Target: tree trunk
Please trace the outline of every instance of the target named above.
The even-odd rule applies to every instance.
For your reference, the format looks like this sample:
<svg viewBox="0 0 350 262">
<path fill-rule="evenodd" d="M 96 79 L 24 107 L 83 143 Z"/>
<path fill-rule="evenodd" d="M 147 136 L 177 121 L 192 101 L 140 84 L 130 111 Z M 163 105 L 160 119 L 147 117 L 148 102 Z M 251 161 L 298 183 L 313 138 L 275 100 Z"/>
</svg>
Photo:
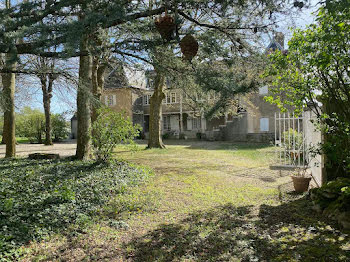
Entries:
<svg viewBox="0 0 350 262">
<path fill-rule="evenodd" d="M 105 79 L 104 81 L 104 75 L 106 67 L 105 65 L 101 64 L 99 64 L 99 58 L 95 58 L 93 59 L 92 70 L 92 91 L 94 99 L 92 102 L 92 111 L 91 115 L 92 125 L 98 116 L 98 109 L 100 108 L 101 104 L 101 96 L 103 91 Z"/>
<path fill-rule="evenodd" d="M 92 59 L 90 55 L 87 55 L 88 49 L 88 38 L 85 34 L 81 41 L 80 51 L 83 53 L 80 55 L 79 76 L 79 81 L 77 93 L 77 123 L 78 127 L 77 134 L 77 144 L 76 155 L 77 159 L 84 160 L 88 160 L 91 156 L 91 137 L 90 135 L 91 121 L 90 98 L 91 94 L 92 72 Z"/>
<path fill-rule="evenodd" d="M 165 144 L 164 146 L 161 135 L 161 124 L 162 106 L 162 102 L 165 97 L 165 95 L 163 91 L 165 78 L 163 75 L 157 72 L 155 80 L 154 92 L 150 100 L 150 104 L 149 133 L 148 148 L 165 148 Z"/>
<path fill-rule="evenodd" d="M 15 73 L 2 73 L 3 95 L 5 104 L 4 113 L 4 124 L 3 135 L 6 146 L 6 151 L 5 156 L 6 158 L 15 157 L 16 153 L 15 125 L 15 106 L 14 102 L 15 86 L 15 77 L 16 79 Z M 12 70 L 16 70 L 16 64 L 14 55 L 10 53 L 11 54 L 6 54 L 5 68 Z"/>
<path fill-rule="evenodd" d="M 7 123 L 6 119 L 4 115 L 4 112 L 3 114 L 3 128 L 2 137 L 1 144 L 6 144 L 5 138 L 5 134 L 4 130 L 6 130 L 6 127 Z"/>
<path fill-rule="evenodd" d="M 49 75 L 48 77 L 44 75 L 41 77 L 41 81 L 43 96 L 43 102 L 45 117 L 45 139 L 44 144 L 47 145 L 52 145 L 52 128 L 51 113 L 50 109 L 51 105 L 52 89 L 54 78 Z"/>
</svg>

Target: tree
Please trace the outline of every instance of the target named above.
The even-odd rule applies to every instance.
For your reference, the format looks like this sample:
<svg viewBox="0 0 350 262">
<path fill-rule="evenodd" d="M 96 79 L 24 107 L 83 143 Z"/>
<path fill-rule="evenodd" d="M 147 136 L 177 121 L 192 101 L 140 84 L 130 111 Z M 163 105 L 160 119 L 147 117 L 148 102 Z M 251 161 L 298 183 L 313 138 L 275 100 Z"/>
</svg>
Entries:
<svg viewBox="0 0 350 262">
<path fill-rule="evenodd" d="M 52 117 L 52 139 L 54 142 L 58 142 L 67 138 L 69 134 L 68 129 L 68 127 L 66 119 L 65 119 L 63 114 L 53 114 Z"/>
<path fill-rule="evenodd" d="M 36 142 L 37 143 L 42 143 L 42 138 L 45 131 L 45 115 L 40 110 L 36 109 L 32 109 L 29 107 L 24 107 L 19 113 L 18 111 L 17 117 L 16 132 L 19 136 L 28 138 L 32 143 Z"/>
<path fill-rule="evenodd" d="M 164 74 L 156 69 L 156 74 L 154 82 L 154 90 L 153 94 L 150 99 L 150 112 L 149 133 L 148 148 L 163 148 L 165 147 L 162 140 L 161 133 L 161 126 L 162 106 L 162 102 L 165 97 L 164 91 L 165 78 Z"/>
<path fill-rule="evenodd" d="M 10 45 L 9 51 L 5 55 L 4 63 L 3 67 L 7 72 L 2 74 L 3 93 L 4 109 L 4 121 L 3 136 L 6 146 L 6 150 L 5 157 L 15 157 L 16 153 L 15 127 L 15 110 L 14 99 L 15 91 L 16 75 L 12 71 L 16 69 L 17 57 L 17 51 L 12 39 L 7 37 L 3 40 Z M 11 4 L 10 0 L 6 0 L 6 9 L 11 9 Z"/>
<path fill-rule="evenodd" d="M 273 86 L 273 95 L 268 98 L 270 102 L 276 104 L 282 109 L 292 105 L 299 114 L 307 105 L 316 113 L 318 122 L 324 134 L 325 139 L 320 146 L 319 150 L 326 155 L 327 179 L 333 179 L 339 176 L 348 176 L 350 169 L 350 86 L 349 82 L 350 76 L 349 68 L 350 58 L 349 53 L 350 31 L 350 0 L 345 1 L 326 1 L 319 10 L 316 23 L 311 25 L 305 30 L 296 30 L 289 44 L 288 54 L 278 52 L 271 55 L 271 63 L 266 71 L 265 76 L 269 77 Z"/>
<path fill-rule="evenodd" d="M 44 72 L 38 75 L 39 79 L 40 79 L 41 87 L 43 95 L 43 104 L 45 116 L 45 138 L 44 145 L 52 145 L 52 132 L 51 107 L 51 101 L 53 89 L 53 85 L 58 76 L 54 71 L 55 65 L 55 60 L 42 57 L 37 57 L 37 68 L 39 71 L 43 70 L 49 73 Z"/>
<path fill-rule="evenodd" d="M 169 41 L 178 45 L 181 36 L 191 33 L 197 33 L 204 46 L 212 46 L 211 53 L 213 57 L 220 53 L 220 56 L 229 55 L 221 52 L 221 48 L 231 45 L 238 50 L 246 50 L 252 41 L 251 37 L 258 31 L 263 32 L 276 23 L 278 13 L 290 8 L 290 4 L 283 0 L 256 0 L 198 1 L 176 0 L 162 1 L 122 1 L 92 0 L 82 1 L 69 0 L 65 1 L 38 1 L 22 2 L 8 10 L 0 10 L 0 14 L 7 26 L 0 26 L 0 39 L 8 38 L 12 41 L 0 42 L 0 52 L 7 53 L 11 50 L 16 50 L 17 54 L 33 54 L 48 57 L 80 57 L 80 78 L 77 98 L 78 134 L 76 155 L 80 159 L 88 159 L 90 154 L 90 112 L 92 77 L 91 48 L 87 40 L 100 29 L 108 29 L 113 31 L 115 41 L 108 47 L 120 57 L 126 57 L 145 62 L 149 62 L 147 55 L 150 48 L 165 44 L 160 38 L 150 40 L 146 36 L 155 31 L 153 16 L 162 14 L 166 9 L 176 17 L 175 37 L 170 37 Z M 58 51 L 54 52 L 47 51 L 56 45 Z"/>
<path fill-rule="evenodd" d="M 76 158 L 83 160 L 91 158 L 91 136 L 90 132 L 91 124 L 91 113 L 90 106 L 92 86 L 92 59 L 91 55 L 83 53 L 88 53 L 88 35 L 85 35 L 81 42 L 80 50 L 83 52 L 80 56 L 79 71 L 79 80 L 77 94 L 77 121 L 78 125 L 77 136 L 77 141 Z"/>
</svg>

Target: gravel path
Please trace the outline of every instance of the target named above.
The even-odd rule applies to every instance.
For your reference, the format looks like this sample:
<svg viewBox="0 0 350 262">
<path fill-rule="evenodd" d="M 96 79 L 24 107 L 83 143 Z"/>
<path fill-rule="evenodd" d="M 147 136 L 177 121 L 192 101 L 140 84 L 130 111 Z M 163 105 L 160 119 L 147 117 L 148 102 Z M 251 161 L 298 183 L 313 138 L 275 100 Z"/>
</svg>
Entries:
<svg viewBox="0 0 350 262">
<path fill-rule="evenodd" d="M 46 146 L 42 144 L 18 144 L 16 147 L 16 153 L 17 157 L 26 157 L 31 153 L 53 153 L 58 154 L 62 157 L 63 156 L 70 156 L 75 154 L 76 146 L 76 140 L 70 140 L 64 142 L 58 143 L 51 146 Z M 5 145 L 0 145 L 0 158 L 4 157 L 5 153 Z"/>
</svg>

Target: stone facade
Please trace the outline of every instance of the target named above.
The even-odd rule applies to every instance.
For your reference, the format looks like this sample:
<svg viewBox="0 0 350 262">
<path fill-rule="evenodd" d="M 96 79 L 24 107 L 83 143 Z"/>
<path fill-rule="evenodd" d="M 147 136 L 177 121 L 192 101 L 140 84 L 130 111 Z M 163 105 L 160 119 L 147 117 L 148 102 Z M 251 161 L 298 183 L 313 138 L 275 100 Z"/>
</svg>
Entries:
<svg viewBox="0 0 350 262">
<path fill-rule="evenodd" d="M 194 138 L 199 137 L 214 140 L 263 142 L 265 143 L 274 141 L 275 118 L 275 112 L 278 112 L 278 108 L 264 101 L 264 97 L 269 93 L 268 87 L 261 87 L 258 91 L 242 96 L 238 99 L 239 107 L 237 114 L 227 113 L 223 116 L 210 119 L 205 118 L 201 109 L 196 106 L 193 102 L 193 98 L 189 99 L 187 94 L 178 89 L 172 89 L 167 82 L 165 93 L 166 97 L 163 102 L 162 109 L 162 134 L 168 136 L 177 138 L 181 137 Z M 124 110 L 134 123 L 142 126 L 145 137 L 147 137 L 149 129 L 149 103 L 152 92 L 150 86 L 152 73 L 146 73 L 125 68 L 123 69 L 118 65 L 110 69 L 106 77 L 105 88 L 101 98 L 103 103 L 116 111 L 120 111 Z M 273 40 L 266 50 L 267 53 L 277 49 L 283 50 L 283 36 L 280 35 L 277 39 L 278 41 Z M 208 95 L 202 102 L 209 103 L 215 101 L 215 96 Z"/>
<path fill-rule="evenodd" d="M 267 94 L 261 90 L 240 98 L 240 106 L 245 110 L 237 115 L 228 114 L 217 118 L 206 119 L 199 108 L 194 107 L 190 99 L 187 99 L 182 90 L 176 89 L 167 89 L 165 92 L 166 96 L 163 102 L 162 109 L 162 134 L 175 138 L 183 137 L 192 138 L 205 138 L 211 140 L 220 140 L 246 142 L 245 141 L 266 143 L 274 140 L 274 114 L 278 111 L 276 107 L 271 105 L 264 101 L 264 96 Z M 114 110 L 119 111 L 125 110 L 129 117 L 133 120 L 134 124 L 141 124 L 145 137 L 148 137 L 149 123 L 150 98 L 152 94 L 152 90 L 132 87 L 127 88 L 119 88 L 105 89 L 102 98 L 102 102 Z M 267 90 L 264 86 L 263 90 Z"/>
<path fill-rule="evenodd" d="M 262 87 L 259 91 L 243 96 L 239 98 L 239 107 L 242 111 L 237 114 L 227 114 L 223 116 L 210 119 L 205 118 L 200 108 L 196 107 L 192 100 L 187 98 L 181 89 L 165 89 L 166 96 L 162 105 L 162 134 L 174 138 L 178 138 L 183 137 L 191 139 L 201 137 L 202 139 L 231 141 L 240 142 L 251 142 L 266 143 L 274 141 L 274 116 L 278 109 L 274 106 L 264 101 L 264 96 L 267 95 L 268 88 Z M 152 90 L 146 88 L 128 87 L 116 87 L 112 86 L 112 88 L 105 88 L 101 97 L 102 103 L 116 111 L 125 111 L 134 124 L 139 124 L 143 129 L 143 135 L 147 138 L 149 130 L 149 115 L 150 107 L 149 102 L 152 94 Z M 72 138 L 76 138 L 76 120 L 72 118 Z M 208 97 L 206 103 L 213 103 L 212 98 Z"/>
</svg>

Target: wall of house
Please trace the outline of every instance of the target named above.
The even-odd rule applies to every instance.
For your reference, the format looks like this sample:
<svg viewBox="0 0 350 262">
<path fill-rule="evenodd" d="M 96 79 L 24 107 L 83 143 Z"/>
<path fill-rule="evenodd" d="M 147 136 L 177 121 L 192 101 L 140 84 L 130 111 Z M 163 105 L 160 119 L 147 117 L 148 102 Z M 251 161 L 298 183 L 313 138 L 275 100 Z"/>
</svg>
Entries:
<svg viewBox="0 0 350 262">
<path fill-rule="evenodd" d="M 207 120 L 207 129 L 205 130 L 209 131 L 212 131 L 216 129 L 219 129 L 219 127 L 225 124 L 225 117 L 221 116 L 223 117 L 215 118 L 214 118 Z"/>
<path fill-rule="evenodd" d="M 113 110 L 118 112 L 125 111 L 127 115 L 128 116 L 132 119 L 133 115 L 133 111 L 132 110 L 133 106 L 132 99 L 132 89 L 130 88 L 118 88 L 114 89 L 105 89 L 101 98 L 102 102 L 103 103 Z M 108 104 L 108 100 L 112 95 L 113 102 L 112 104 Z"/>
<path fill-rule="evenodd" d="M 255 92 L 250 94 L 245 97 L 245 104 L 248 113 L 247 126 L 248 133 L 264 133 L 266 134 L 270 133 L 274 133 L 274 128 L 275 112 L 278 112 L 279 110 L 276 105 L 272 105 L 264 100 L 264 96 L 266 96 L 266 93 L 260 94 L 259 92 Z M 268 130 L 266 131 L 261 130 L 261 118 L 268 119 Z"/>
<path fill-rule="evenodd" d="M 72 139 L 76 139 L 77 137 L 77 120 L 76 118 L 72 118 L 71 121 L 71 131 L 70 138 Z"/>
</svg>

